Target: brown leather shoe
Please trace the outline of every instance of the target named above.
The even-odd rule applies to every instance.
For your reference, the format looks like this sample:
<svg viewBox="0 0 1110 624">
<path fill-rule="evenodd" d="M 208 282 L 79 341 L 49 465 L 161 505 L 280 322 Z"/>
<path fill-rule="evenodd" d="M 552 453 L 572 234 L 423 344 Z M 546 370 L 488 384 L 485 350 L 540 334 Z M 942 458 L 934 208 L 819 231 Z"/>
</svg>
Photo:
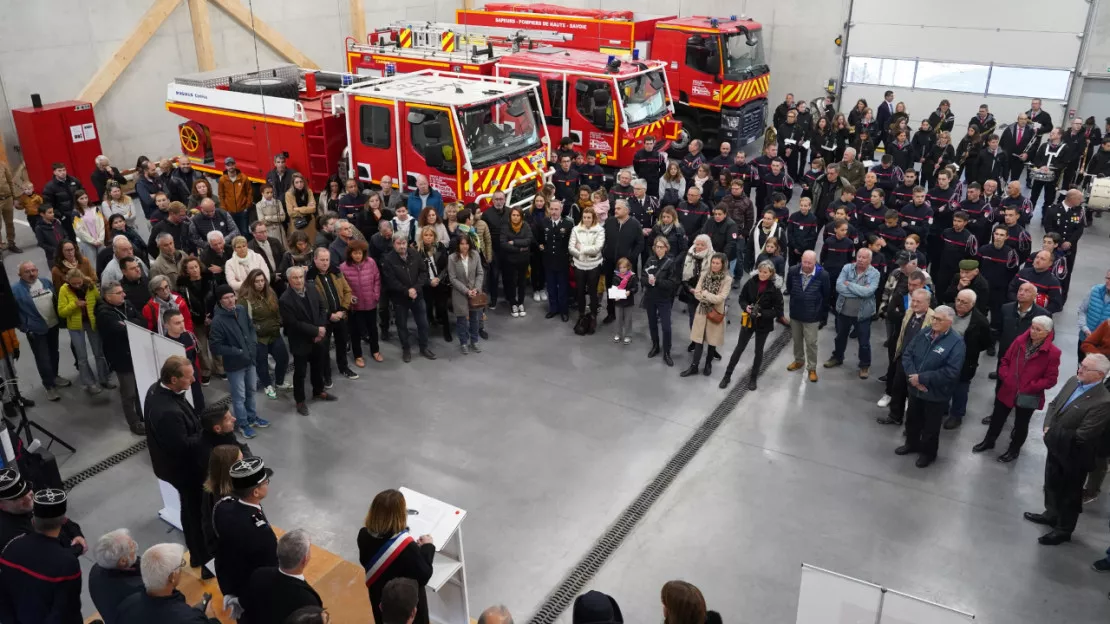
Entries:
<svg viewBox="0 0 1110 624">
<path fill-rule="evenodd" d="M 354 363 L 356 367 L 363 368 L 365 367 L 365 360 L 361 357 L 357 357 L 359 358 L 355 358 Z"/>
<path fill-rule="evenodd" d="M 382 362 L 384 359 L 380 352 L 376 353 L 375 352 L 372 356 L 375 361 L 378 362 Z"/>
<path fill-rule="evenodd" d="M 808 378 L 810 382 L 814 382 L 814 383 L 818 381 L 818 376 L 815 370 L 809 370 L 808 373 Z"/>
<path fill-rule="evenodd" d="M 859 371 L 859 378 L 863 379 L 867 379 L 869 376 L 869 368 L 867 367 L 861 367 Z"/>
<path fill-rule="evenodd" d="M 796 371 L 800 369 L 804 366 L 804 362 L 798 361 L 792 361 L 787 367 L 787 371 L 790 372 Z"/>
</svg>

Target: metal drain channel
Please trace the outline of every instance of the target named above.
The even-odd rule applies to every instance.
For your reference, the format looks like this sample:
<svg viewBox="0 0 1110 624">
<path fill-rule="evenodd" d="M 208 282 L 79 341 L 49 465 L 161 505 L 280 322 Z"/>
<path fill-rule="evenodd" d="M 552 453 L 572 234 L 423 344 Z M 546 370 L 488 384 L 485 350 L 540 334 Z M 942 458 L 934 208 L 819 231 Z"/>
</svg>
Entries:
<svg viewBox="0 0 1110 624">
<path fill-rule="evenodd" d="M 120 451 L 73 475 L 63 481 L 62 486 L 64 490 L 69 491 L 81 483 L 119 464 L 146 449 L 148 445 L 148 441 L 144 439 L 121 451 Z M 212 403 L 212 405 L 230 405 L 232 398 L 228 395 Z"/>
<path fill-rule="evenodd" d="M 546 598 L 536 613 L 529 619 L 529 624 L 553 624 L 615 551 L 683 469 L 693 458 L 749 391 L 741 376 L 733 388 L 668 461 L 636 498 L 605 531 L 588 552 L 570 571 Z M 765 374 L 790 340 L 790 332 L 782 332 L 766 347 L 760 374 Z"/>
</svg>

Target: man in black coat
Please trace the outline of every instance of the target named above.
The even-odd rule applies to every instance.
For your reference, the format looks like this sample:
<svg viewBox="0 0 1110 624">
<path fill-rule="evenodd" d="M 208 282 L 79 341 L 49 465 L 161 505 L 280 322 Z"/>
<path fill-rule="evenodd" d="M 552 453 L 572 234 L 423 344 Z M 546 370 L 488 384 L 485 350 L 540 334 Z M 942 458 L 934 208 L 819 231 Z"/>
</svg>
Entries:
<svg viewBox="0 0 1110 624">
<path fill-rule="evenodd" d="M 739 234 L 738 225 L 728 216 L 725 205 L 719 204 L 712 209 L 710 218 L 705 223 L 700 233 L 710 236 L 712 243 L 712 248 L 716 251 L 724 253 L 730 262 L 736 258 L 737 249 L 737 241 Z"/>
<path fill-rule="evenodd" d="M 269 236 L 266 224 L 260 221 L 256 221 L 250 225 L 251 237 L 248 243 L 248 248 L 261 255 L 269 271 L 271 285 L 279 296 L 284 292 L 285 284 L 282 276 L 277 268 L 286 251 L 280 240 Z"/>
<path fill-rule="evenodd" d="M 179 493 L 181 522 L 192 568 L 199 568 L 209 559 L 201 525 L 202 507 L 202 486 L 206 476 L 198 461 L 202 430 L 200 421 L 185 396 L 194 382 L 194 370 L 191 362 L 183 356 L 170 356 L 162 366 L 159 381 L 148 389 L 144 406 L 144 418 L 147 430 L 148 448 L 154 473 L 159 479 L 172 485 Z"/>
<path fill-rule="evenodd" d="M 100 617 L 105 624 L 116 624 L 120 622 L 118 611 L 121 604 L 132 595 L 144 591 L 136 543 L 131 537 L 127 529 L 117 529 L 106 534 L 99 539 L 93 550 L 94 557 L 96 562 L 89 574 L 89 593 Z"/>
<path fill-rule="evenodd" d="M 666 164 L 666 158 L 662 153 L 656 150 L 656 138 L 650 134 L 643 138 L 643 148 L 634 153 L 633 162 L 633 167 L 638 177 L 646 182 L 648 194 L 654 198 L 658 196 L 658 190 L 659 180 L 665 172 Z"/>
<path fill-rule="evenodd" d="M 95 197 L 89 198 L 93 201 L 103 201 L 106 197 L 105 193 L 106 187 L 109 181 L 113 181 L 121 187 L 127 185 L 127 180 L 116 167 L 112 166 L 107 156 L 101 155 L 95 159 L 96 168 L 90 176 L 93 189 L 95 193 Z"/>
<path fill-rule="evenodd" d="M 393 306 L 399 338 L 402 346 L 402 358 L 405 363 L 411 362 L 411 343 L 408 319 L 410 313 L 414 318 L 417 328 L 417 338 L 420 354 L 427 359 L 433 360 L 437 357 L 428 347 L 428 324 L 423 289 L 428 282 L 428 274 L 423 262 L 413 250 L 409 249 L 407 236 L 396 232 L 392 240 L 393 250 L 384 257 L 379 268 L 381 273 L 383 297 L 388 297 Z"/>
<path fill-rule="evenodd" d="M 1033 283 L 1022 283 L 1016 291 L 1016 299 L 1001 306 L 997 352 L 999 360 L 1006 352 L 1012 343 L 1031 326 L 1032 320 L 1038 316 L 1051 316 L 1047 310 L 1035 302 L 1039 292 Z M 997 363 L 996 371 L 989 373 L 988 377 L 993 380 L 997 379 Z M 983 419 L 984 424 L 989 424 L 989 416 Z"/>
<path fill-rule="evenodd" d="M 157 237 L 164 232 L 168 233 L 173 237 L 175 249 L 184 251 L 188 254 L 195 254 L 197 250 L 189 236 L 189 221 L 187 217 L 187 209 L 185 205 L 179 202 L 175 203 L 171 202 L 167 210 L 167 217 L 152 225 L 147 247 L 148 252 L 153 260 L 159 256 L 159 250 L 157 246 Z"/>
<path fill-rule="evenodd" d="M 631 261 L 634 271 L 643 249 L 644 241 L 641 224 L 634 218 L 630 216 L 627 202 L 619 199 L 614 205 L 614 216 L 606 221 L 604 225 L 605 239 L 603 249 L 603 274 L 607 288 L 615 284 L 616 262 L 623 257 Z M 603 320 L 604 325 L 615 321 L 615 301 L 607 298 L 607 313 Z"/>
<path fill-rule="evenodd" d="M 1063 296 L 1061 283 L 1052 270 L 1053 258 L 1051 252 L 1043 249 L 1035 254 L 1032 265 L 1022 268 L 1009 286 L 1009 299 L 1014 300 L 1021 285 L 1025 283 L 1033 284 L 1037 291 L 1037 303 L 1045 308 L 1050 315 L 1063 310 Z"/>
<path fill-rule="evenodd" d="M 956 300 L 959 292 L 968 288 L 976 293 L 976 309 L 985 315 L 990 312 L 990 286 L 984 277 L 980 274 L 979 261 L 974 259 L 964 259 L 959 264 L 959 276 L 952 279 L 938 298 L 941 304 L 952 305 Z"/>
<path fill-rule="evenodd" d="M 75 192 L 84 188 L 77 178 L 68 175 L 66 165 L 57 161 L 53 166 L 53 177 L 45 184 L 42 194 L 44 205 L 54 206 L 55 212 L 55 217 L 60 221 L 70 240 L 77 240 L 72 225 L 75 207 Z"/>
<path fill-rule="evenodd" d="M 60 532 L 66 521 L 66 493 L 57 489 L 43 489 L 35 492 L 33 499 L 34 532 L 17 537 L 7 544 L 0 555 L 0 574 L 3 578 L 0 588 L 0 622 L 15 624 L 81 624 L 83 620 L 81 610 L 82 572 L 78 559 L 71 549 L 59 543 Z"/>
<path fill-rule="evenodd" d="M 247 457 L 233 464 L 229 472 L 235 495 L 219 500 L 212 511 L 213 527 L 217 540 L 215 559 L 216 573 L 220 589 L 225 597 L 232 596 L 240 599 L 247 594 L 251 576 L 258 568 L 278 566 L 277 540 L 261 506 L 263 499 L 267 496 L 269 483 L 273 473 L 259 457 Z"/>
<path fill-rule="evenodd" d="M 138 391 L 126 325 L 130 322 L 145 328 L 147 324 L 140 313 L 127 299 L 123 285 L 118 282 L 110 282 L 104 286 L 101 299 L 96 303 L 94 314 L 101 340 L 104 357 L 117 374 L 124 415 L 130 429 L 136 435 L 146 435 L 146 427 L 141 417 Z M 127 267 L 135 266 L 132 261 Z"/>
<path fill-rule="evenodd" d="M 286 280 L 289 286 L 279 299 L 279 310 L 284 330 L 294 362 L 294 396 L 298 413 L 305 417 L 309 414 L 304 391 L 305 376 L 311 371 L 311 387 L 312 395 L 316 400 L 333 401 L 337 398 L 324 390 L 324 371 L 328 365 L 325 339 L 328 322 L 326 308 L 315 288 L 306 288 L 305 267 L 292 267 L 287 271 Z"/>
<path fill-rule="evenodd" d="M 244 618 L 240 620 L 240 624 L 265 624 L 285 622 L 289 615 L 301 608 L 308 606 L 324 607 L 320 595 L 304 580 L 304 572 L 311 558 L 311 545 L 307 532 L 300 528 L 284 534 L 277 542 L 277 567 L 264 567 L 256 569 L 251 576 L 245 593 L 239 597 L 245 612 Z"/>
<path fill-rule="evenodd" d="M 18 536 L 34 532 L 33 521 L 33 491 L 29 482 L 22 478 L 17 469 L 9 467 L 0 470 L 0 550 Z M 80 526 L 67 518 L 61 527 L 58 540 L 61 545 L 71 549 L 76 557 L 86 553 L 87 545 Z"/>
<path fill-rule="evenodd" d="M 960 289 L 954 300 L 955 316 L 953 320 L 953 330 L 964 338 L 965 355 L 961 372 L 954 389 L 947 418 L 943 424 L 944 428 L 950 430 L 959 427 L 966 412 L 970 384 L 976 374 L 980 355 L 991 342 L 989 321 L 978 305 L 978 294 L 970 288 Z"/>
<path fill-rule="evenodd" d="M 145 589 L 128 597 L 119 606 L 119 624 L 219 624 L 219 620 L 211 616 L 216 606 L 209 603 L 203 610 L 187 604 L 184 596 L 177 588 L 183 574 L 179 563 L 185 556 L 180 544 L 163 543 L 152 546 L 143 553 L 141 562 L 142 574 L 145 579 Z"/>
<path fill-rule="evenodd" d="M 493 257 L 485 276 L 486 285 L 485 289 L 489 296 L 490 310 L 496 308 L 498 293 L 498 285 L 501 281 L 503 267 L 505 260 L 505 253 L 502 249 L 500 241 L 500 233 L 508 226 L 509 216 L 506 206 L 506 197 L 503 191 L 496 191 L 491 195 L 490 206 L 481 213 L 481 218 L 488 227 L 493 249 Z"/>
<path fill-rule="evenodd" d="M 553 201 L 549 207 L 547 217 L 539 221 L 538 227 L 539 248 L 542 254 L 549 305 L 549 311 L 545 316 L 548 320 L 560 314 L 562 322 L 568 322 L 569 292 L 569 240 L 575 223 L 568 217 L 563 216 L 563 202 Z"/>
</svg>

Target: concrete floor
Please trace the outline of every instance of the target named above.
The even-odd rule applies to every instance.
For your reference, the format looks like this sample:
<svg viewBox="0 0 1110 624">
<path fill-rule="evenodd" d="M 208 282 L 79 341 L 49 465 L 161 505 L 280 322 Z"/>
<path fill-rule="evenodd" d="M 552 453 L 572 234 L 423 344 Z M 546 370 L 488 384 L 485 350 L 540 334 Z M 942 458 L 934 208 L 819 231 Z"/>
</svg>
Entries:
<svg viewBox="0 0 1110 624">
<path fill-rule="evenodd" d="M 992 405 L 985 358 L 963 429 L 944 433 L 938 463 L 924 471 L 892 453 L 902 440 L 897 429 L 876 425 L 882 338 L 876 338 L 873 380 L 859 381 L 850 367 L 823 372 L 816 386 L 784 371 L 789 356 L 779 357 L 755 394 L 746 397 L 590 584 L 616 596 L 628 622 L 660 620 L 658 589 L 667 579 L 682 578 L 697 584 L 728 622 L 793 622 L 803 561 L 975 613 L 982 622 L 1095 621 L 1106 614 L 1109 583 L 1088 568 L 1107 546 L 1107 499 L 1100 499 L 1082 517 L 1073 543 L 1052 548 L 1037 545 L 1040 528 L 1021 520 L 1021 511 L 1040 509 L 1044 449 L 1032 435 L 1020 460 L 1007 466 L 969 452 L 986 428 L 977 423 Z M 274 424 L 249 443 L 278 472 L 265 507 L 276 526 L 308 529 L 317 544 L 357 561 L 354 536 L 375 492 L 402 484 L 469 510 L 464 528 L 472 617 L 488 604 L 504 602 L 523 622 L 722 398 L 714 378 L 679 379 L 678 373 L 688 361 L 681 337 L 676 340 L 676 368 L 643 358 L 648 347 L 645 322 L 637 317 L 633 346 L 616 346 L 605 333 L 581 339 L 529 300 L 527 319 L 510 319 L 503 307 L 491 316 L 485 353 L 465 357 L 433 335 L 432 347 L 441 359 L 402 365 L 396 340 L 383 346 L 386 362 L 365 368 L 362 380 L 336 379 L 337 403 L 314 407 L 310 418 L 295 415 L 290 397 L 272 402 L 259 395 L 260 410 Z M 70 508 L 90 539 L 119 526 L 129 527 L 143 548 L 157 541 L 182 539 L 155 515 L 161 502 L 145 451 L 74 488 Z M 72 456 L 55 447 L 66 477 L 137 441 L 126 429 L 114 392 L 91 399 L 71 387 L 58 405 L 45 402 L 29 352 L 17 363 L 23 392 L 40 403 L 28 414 L 79 447 Z M 1102 279 L 1110 249 L 1110 221 L 1103 219 L 1084 238 L 1070 303 L 1056 321 L 1066 370 L 1074 365 L 1076 308 L 1080 293 Z M 46 266 L 27 229 L 20 227 L 19 242 L 28 252 L 4 257 L 10 278 L 24 257 Z M 63 336 L 62 374 L 75 377 Z M 822 357 L 831 352 L 832 332 L 821 336 Z M 728 328 L 726 358 L 735 342 L 736 328 Z M 225 391 L 217 379 L 208 390 L 215 396 Z M 675 327 L 685 327 L 685 316 L 676 310 Z"/>
</svg>

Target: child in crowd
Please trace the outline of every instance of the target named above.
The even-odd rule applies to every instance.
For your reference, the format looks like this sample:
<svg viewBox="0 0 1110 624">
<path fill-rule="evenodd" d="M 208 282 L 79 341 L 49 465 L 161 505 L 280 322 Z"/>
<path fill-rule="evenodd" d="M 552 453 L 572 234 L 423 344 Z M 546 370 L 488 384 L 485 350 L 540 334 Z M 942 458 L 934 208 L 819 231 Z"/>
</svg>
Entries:
<svg viewBox="0 0 1110 624">
<path fill-rule="evenodd" d="M 598 223 L 603 225 L 607 219 L 610 209 L 610 204 L 608 199 L 608 195 L 604 188 L 600 188 L 591 193 L 592 207 L 598 218 Z"/>
<path fill-rule="evenodd" d="M 916 258 L 918 262 L 918 267 L 923 270 L 927 265 L 927 257 L 920 249 L 920 238 L 918 234 L 909 234 L 906 238 L 904 244 L 904 250 L 908 252 Z"/>
<path fill-rule="evenodd" d="M 31 182 L 24 182 L 22 185 L 22 193 L 15 201 L 16 208 L 23 211 L 26 215 L 28 224 L 34 232 L 41 219 L 39 215 L 43 200 L 41 195 L 35 193 L 34 186 Z"/>
<path fill-rule="evenodd" d="M 638 289 L 638 279 L 632 268 L 632 264 L 628 258 L 622 257 L 617 261 L 616 280 L 615 288 L 626 293 L 626 298 L 616 301 L 617 323 L 617 332 L 612 340 L 617 343 L 622 342 L 626 345 L 631 344 L 631 327 L 634 310 L 634 295 Z"/>
</svg>

